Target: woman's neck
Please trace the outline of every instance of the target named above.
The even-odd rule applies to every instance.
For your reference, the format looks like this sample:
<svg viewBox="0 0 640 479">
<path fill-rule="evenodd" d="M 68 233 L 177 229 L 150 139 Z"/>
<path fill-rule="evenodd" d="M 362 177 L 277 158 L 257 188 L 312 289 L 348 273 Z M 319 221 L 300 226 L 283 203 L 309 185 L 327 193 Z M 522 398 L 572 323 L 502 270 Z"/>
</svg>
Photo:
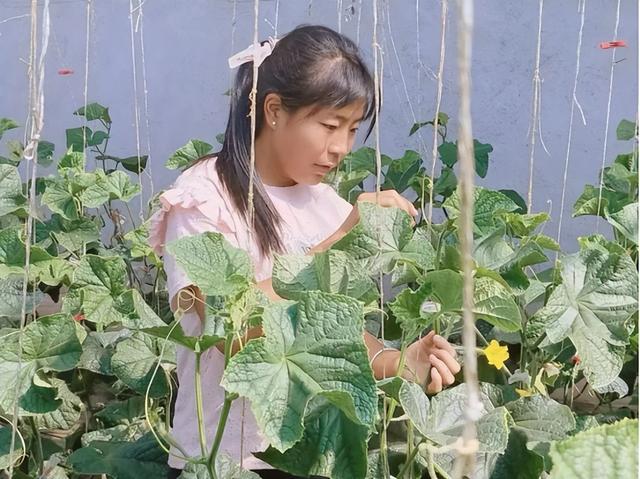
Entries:
<svg viewBox="0 0 640 479">
<path fill-rule="evenodd" d="M 256 139 L 255 156 L 255 167 L 263 184 L 278 187 L 286 187 L 295 185 L 296 183 L 282 174 L 280 165 L 275 154 L 270 147 L 271 142 L 269 136 L 270 131 L 266 131 Z"/>
</svg>

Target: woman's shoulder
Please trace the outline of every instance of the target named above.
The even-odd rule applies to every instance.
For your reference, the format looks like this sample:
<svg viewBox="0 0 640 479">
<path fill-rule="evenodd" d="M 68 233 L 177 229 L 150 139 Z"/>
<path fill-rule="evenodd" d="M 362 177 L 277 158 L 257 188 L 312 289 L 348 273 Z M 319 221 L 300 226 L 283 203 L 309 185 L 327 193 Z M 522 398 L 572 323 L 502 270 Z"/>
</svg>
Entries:
<svg viewBox="0 0 640 479">
<path fill-rule="evenodd" d="M 217 158 L 217 154 L 212 154 L 200 158 L 193 164 L 187 168 L 177 177 L 172 186 L 175 187 L 208 187 L 221 185 L 219 176 L 215 166 Z"/>
<path fill-rule="evenodd" d="M 166 232 L 169 213 L 177 207 L 180 212 L 180 218 L 186 221 L 198 221 L 198 218 L 206 218 L 208 222 L 215 224 L 220 231 L 231 233 L 235 231 L 235 225 L 221 184 L 215 169 L 215 157 L 210 157 L 199 161 L 182 172 L 170 186 L 159 195 L 159 207 L 150 218 L 149 231 L 149 241 L 152 247 L 158 254 L 162 254 L 162 248 Z"/>
</svg>

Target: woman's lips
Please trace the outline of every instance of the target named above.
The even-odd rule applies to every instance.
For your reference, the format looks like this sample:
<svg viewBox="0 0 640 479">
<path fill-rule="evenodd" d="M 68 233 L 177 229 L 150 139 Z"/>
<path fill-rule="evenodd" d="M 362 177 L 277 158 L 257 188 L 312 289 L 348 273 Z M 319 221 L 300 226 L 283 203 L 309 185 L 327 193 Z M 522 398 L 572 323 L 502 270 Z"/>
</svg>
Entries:
<svg viewBox="0 0 640 479">
<path fill-rule="evenodd" d="M 332 169 L 333 167 L 328 165 L 324 165 L 316 164 L 314 165 L 324 173 L 326 173 Z"/>
</svg>

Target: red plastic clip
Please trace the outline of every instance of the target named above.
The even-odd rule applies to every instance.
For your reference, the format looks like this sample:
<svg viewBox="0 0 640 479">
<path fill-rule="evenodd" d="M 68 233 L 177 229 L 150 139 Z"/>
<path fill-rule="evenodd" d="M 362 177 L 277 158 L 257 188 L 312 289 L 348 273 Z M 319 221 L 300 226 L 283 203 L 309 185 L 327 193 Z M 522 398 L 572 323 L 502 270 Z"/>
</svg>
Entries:
<svg viewBox="0 0 640 479">
<path fill-rule="evenodd" d="M 70 75 L 74 73 L 74 71 L 73 69 L 63 68 L 58 70 L 58 74 L 61 75 Z"/>
<path fill-rule="evenodd" d="M 625 47 L 627 46 L 626 41 L 622 40 L 617 40 L 619 41 L 612 41 L 604 42 L 600 43 L 600 48 L 602 49 L 606 49 L 618 47 Z"/>
</svg>

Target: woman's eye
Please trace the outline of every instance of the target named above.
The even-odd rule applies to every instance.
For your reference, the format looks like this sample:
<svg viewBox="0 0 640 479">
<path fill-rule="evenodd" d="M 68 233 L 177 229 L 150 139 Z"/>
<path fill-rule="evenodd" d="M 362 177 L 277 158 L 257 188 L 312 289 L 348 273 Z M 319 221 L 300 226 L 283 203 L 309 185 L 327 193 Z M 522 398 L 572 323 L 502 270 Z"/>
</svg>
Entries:
<svg viewBox="0 0 640 479">
<path fill-rule="evenodd" d="M 358 130 L 358 128 L 355 128 L 350 131 L 355 134 Z"/>
<path fill-rule="evenodd" d="M 338 126 L 327 124 L 322 124 L 330 130 L 332 130 L 332 131 L 336 129 L 337 127 Z"/>
</svg>

